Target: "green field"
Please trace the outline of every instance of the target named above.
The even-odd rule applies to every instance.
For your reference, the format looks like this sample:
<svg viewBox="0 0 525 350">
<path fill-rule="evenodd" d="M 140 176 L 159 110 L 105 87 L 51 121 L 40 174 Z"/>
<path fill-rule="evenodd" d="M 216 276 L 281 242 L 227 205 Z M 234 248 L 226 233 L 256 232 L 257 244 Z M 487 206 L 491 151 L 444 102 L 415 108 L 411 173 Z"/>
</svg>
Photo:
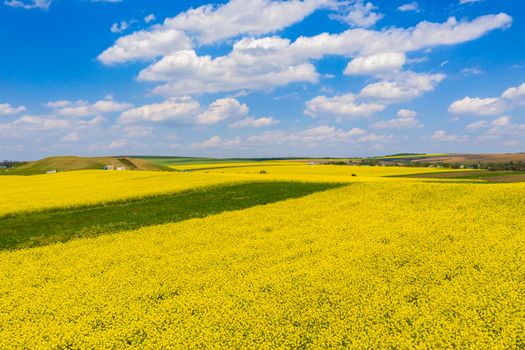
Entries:
<svg viewBox="0 0 525 350">
<path fill-rule="evenodd" d="M 0 217 L 0 250 L 34 247 L 59 242 L 63 242 L 76 238 L 83 238 L 135 229 L 142 227 L 181 221 L 192 218 L 203 217 L 227 211 L 238 210 L 258 205 L 263 205 L 287 199 L 294 198 L 340 186 L 335 184 L 285 182 L 264 182 L 216 186 L 170 194 L 146 197 L 96 205 L 38 211 Z"/>
<path fill-rule="evenodd" d="M 441 172 L 418 174 L 392 176 L 395 177 L 425 178 L 441 179 L 476 180 L 481 180 L 489 182 L 525 182 L 525 171 L 496 171 L 481 170 L 477 171 L 471 171 Z"/>
<path fill-rule="evenodd" d="M 191 165 L 196 164 L 206 164 L 224 162 L 249 162 L 254 160 L 246 159 L 238 159 L 234 158 L 228 159 L 211 158 L 189 157 L 173 157 L 151 156 L 130 156 L 127 158 L 138 159 L 142 159 L 150 161 L 150 162 L 165 166 Z"/>
<path fill-rule="evenodd" d="M 35 161 L 29 162 L 19 166 L 0 171 L 0 175 L 33 175 L 44 174 L 49 171 L 58 171 L 56 172 L 83 170 L 102 170 L 105 165 L 111 165 L 115 167 L 123 167 L 127 170 L 154 171 L 172 171 L 174 170 L 166 166 L 146 159 L 123 157 L 86 157 L 64 156 L 58 157 L 50 157 Z"/>
</svg>

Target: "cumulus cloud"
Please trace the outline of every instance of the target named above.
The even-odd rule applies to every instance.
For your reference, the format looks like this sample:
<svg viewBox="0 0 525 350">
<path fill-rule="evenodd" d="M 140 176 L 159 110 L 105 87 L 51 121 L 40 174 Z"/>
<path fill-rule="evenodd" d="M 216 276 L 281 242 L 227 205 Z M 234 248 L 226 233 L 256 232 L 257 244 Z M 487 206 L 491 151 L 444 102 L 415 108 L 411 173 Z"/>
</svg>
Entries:
<svg viewBox="0 0 525 350">
<path fill-rule="evenodd" d="M 76 142 L 80 140 L 80 136 L 78 132 L 74 131 L 74 132 L 69 133 L 63 137 L 59 139 L 59 141 L 64 142 Z"/>
<path fill-rule="evenodd" d="M 207 5 L 186 11 L 172 18 L 167 19 L 164 23 L 165 27 L 178 29 L 193 34 L 198 42 L 207 44 L 237 36 L 242 34 L 257 35 L 274 32 L 285 28 L 295 23 L 299 22 L 319 8 L 335 6 L 335 0 L 301 0 L 281 1 L 259 0 L 231 0 L 222 6 Z"/>
<path fill-rule="evenodd" d="M 215 124 L 222 121 L 229 119 L 239 119 L 245 117 L 248 113 L 249 109 L 247 105 L 241 103 L 233 98 L 226 98 L 222 99 L 219 99 L 210 104 L 206 110 L 197 116 L 197 123 L 203 125 L 208 125 Z"/>
<path fill-rule="evenodd" d="M 435 132 L 434 132 L 431 138 L 436 141 L 441 142 L 466 142 L 468 139 L 468 137 L 464 135 L 458 135 L 450 134 L 443 130 L 439 130 Z"/>
<path fill-rule="evenodd" d="M 154 123 L 172 121 L 185 122 L 189 122 L 190 118 L 195 116 L 200 110 L 200 104 L 189 97 L 183 97 L 181 98 L 172 98 L 160 103 L 157 103 L 146 105 L 125 111 L 119 117 L 118 122 L 122 124 L 131 124 L 141 122 L 152 122 Z"/>
<path fill-rule="evenodd" d="M 367 28 L 375 25 L 378 21 L 384 17 L 384 15 L 377 12 L 376 13 L 377 7 L 370 2 L 365 3 L 363 0 L 357 0 L 346 4 L 342 6 L 341 10 L 342 14 L 335 15 L 331 15 L 330 17 L 341 21 L 348 24 L 353 27 L 362 27 Z"/>
<path fill-rule="evenodd" d="M 454 101 L 449 107 L 448 110 L 451 113 L 459 115 L 481 115 L 479 116 L 497 115 L 502 113 L 508 109 L 508 105 L 503 101 L 498 98 L 476 98 L 466 97 L 461 100 Z"/>
<path fill-rule="evenodd" d="M 501 114 L 508 110 L 525 103 L 525 83 L 524 83 L 516 87 L 512 87 L 507 89 L 498 97 L 481 98 L 477 97 L 466 97 L 460 100 L 455 101 L 449 106 L 448 111 L 453 114 L 460 115 L 472 115 L 485 116 Z"/>
<path fill-rule="evenodd" d="M 397 112 L 397 117 L 389 120 L 381 121 L 374 123 L 373 127 L 377 128 L 392 129 L 400 129 L 419 128 L 423 127 L 423 123 L 422 125 L 417 118 L 417 112 L 410 110 L 402 109 Z"/>
<path fill-rule="evenodd" d="M 180 97 L 171 98 L 163 102 L 146 105 L 123 112 L 118 119 L 118 124 L 157 123 L 175 123 L 185 125 L 213 125 L 225 121 L 238 121 L 256 119 L 248 116 L 249 111 L 249 107 L 233 98 L 228 98 L 218 99 L 211 103 L 204 109 L 199 102 L 188 96 Z"/>
<path fill-rule="evenodd" d="M 367 56 L 357 57 L 350 61 L 344 71 L 344 75 L 355 75 L 364 74 L 368 75 L 387 72 L 398 71 L 402 68 L 406 61 L 406 57 L 404 53 L 399 53 L 393 52 L 391 53 L 383 53 Z"/>
<path fill-rule="evenodd" d="M 156 16 L 154 14 L 150 14 L 144 17 L 144 21 L 145 23 L 149 23 L 156 20 Z"/>
<path fill-rule="evenodd" d="M 130 28 L 130 27 L 135 21 L 128 21 L 122 20 L 124 21 L 113 23 L 113 24 L 110 29 L 111 32 L 116 33 L 121 33 L 126 30 Z"/>
<path fill-rule="evenodd" d="M 520 124 L 512 123 L 510 116 L 501 116 L 491 121 L 483 120 L 468 125 L 466 129 L 472 132 L 481 132 L 477 138 L 481 141 L 485 141 L 506 140 L 505 144 L 509 146 L 516 146 L 520 144 L 516 140 L 512 140 L 513 137 L 522 140 L 525 136 L 525 124 Z"/>
<path fill-rule="evenodd" d="M 13 7 L 18 7 L 23 8 L 28 10 L 33 9 L 37 9 L 48 10 L 53 1 L 54 0 L 5 0 L 4 3 L 5 5 Z M 91 0 L 91 2 L 102 2 L 115 3 L 123 0 Z"/>
<path fill-rule="evenodd" d="M 236 137 L 232 139 L 223 140 L 220 136 L 216 135 L 200 143 L 193 143 L 190 148 L 234 148 L 238 147 L 241 143 L 242 142 L 240 137 Z"/>
<path fill-rule="evenodd" d="M 146 60 L 169 54 L 181 50 L 190 49 L 192 46 L 191 40 L 181 31 L 174 29 L 164 28 L 158 25 L 149 31 L 142 30 L 120 38 L 117 40 L 113 46 L 107 49 L 98 56 L 98 60 L 104 64 L 110 65 L 128 62 L 138 60 Z"/>
<path fill-rule="evenodd" d="M 73 102 L 73 101 L 64 100 L 48 102 L 46 105 L 51 108 L 55 108 L 55 113 L 61 116 L 76 117 L 81 117 L 101 115 L 111 113 L 120 112 L 133 107 L 133 105 L 129 103 L 125 103 L 117 102 L 110 98 L 98 101 L 92 104 L 82 100 Z"/>
<path fill-rule="evenodd" d="M 418 12 L 420 11 L 419 5 L 417 1 L 412 1 L 414 2 L 406 3 L 398 7 L 398 10 L 402 12 L 407 12 L 411 11 Z"/>
<path fill-rule="evenodd" d="M 317 82 L 319 76 L 312 64 L 297 60 L 294 56 L 282 57 L 275 57 L 283 46 L 288 46 L 289 40 L 271 37 L 262 39 L 244 39 L 234 45 L 234 51 L 228 55 L 215 58 L 208 56 L 198 56 L 195 51 L 191 50 L 180 51 L 164 57 L 159 61 L 140 72 L 138 79 L 142 81 L 167 81 L 168 83 L 157 87 L 152 91 L 164 95 L 174 95 L 186 93 L 193 94 L 193 93 L 229 91 L 246 89 L 259 90 L 277 86 L 283 86 L 293 82 Z"/>
<path fill-rule="evenodd" d="M 399 74 L 375 83 L 369 84 L 362 89 L 359 95 L 362 98 L 381 100 L 385 102 L 406 101 L 420 96 L 426 92 L 433 91 L 436 85 L 444 79 L 446 75 L 440 74 L 423 74 L 412 72 L 404 72 Z"/>
<path fill-rule="evenodd" d="M 206 5 L 181 13 L 174 17 L 166 19 L 163 24 L 153 26 L 148 30 L 139 31 L 120 38 L 113 45 L 98 56 L 99 61 L 107 65 L 122 63 L 130 61 L 150 59 L 183 50 L 192 49 L 192 41 L 189 36 L 193 37 L 199 43 L 207 44 L 244 34 L 257 35 L 273 32 L 284 28 L 301 20 L 319 8 L 333 5 L 333 0 L 297 0 L 277 2 L 266 0 L 232 0 L 225 4 L 216 6 L 212 5 Z"/>
<path fill-rule="evenodd" d="M 382 142 L 396 142 L 395 138 L 390 135 L 382 135 L 371 133 L 359 128 L 353 128 L 346 130 L 327 125 L 322 125 L 303 130 L 291 132 L 279 131 L 270 131 L 262 134 L 249 137 L 244 142 L 248 145 L 263 146 L 285 144 L 300 146 L 312 146 L 323 143 L 335 144 L 344 143 L 359 143 Z"/>
<path fill-rule="evenodd" d="M 489 126 L 490 124 L 490 123 L 484 120 L 482 120 L 480 121 L 474 122 L 467 125 L 466 129 L 469 130 L 476 130 L 485 128 Z"/>
<path fill-rule="evenodd" d="M 461 70 L 461 73 L 466 76 L 478 75 L 483 73 L 483 69 L 482 71 L 479 67 L 472 67 L 468 68 L 465 68 Z"/>
<path fill-rule="evenodd" d="M 516 103 L 521 103 L 525 102 L 525 83 L 524 83 L 516 87 L 513 87 L 509 88 L 502 93 L 501 97 L 515 102 Z"/>
<path fill-rule="evenodd" d="M 458 21 L 453 17 L 442 23 L 421 22 L 412 28 L 388 28 L 380 31 L 360 28 L 351 29 L 335 34 L 324 33 L 309 37 L 300 37 L 293 41 L 276 36 L 259 38 L 244 38 L 236 42 L 228 54 L 215 57 L 198 55 L 192 48 L 191 32 L 169 26 L 170 20 L 161 25 L 153 26 L 149 31 L 140 31 L 121 38 L 114 45 L 99 56 L 99 60 L 106 64 L 114 64 L 139 59 L 162 58 L 140 72 L 137 80 L 163 83 L 153 89 L 154 93 L 170 96 L 187 94 L 242 90 L 262 90 L 298 82 L 316 83 L 320 78 L 312 62 L 330 55 L 335 55 L 353 58 L 346 70 L 346 74 L 375 74 L 380 71 L 397 70 L 404 64 L 404 53 L 440 45 L 451 45 L 475 39 L 495 29 L 508 27 L 513 20 L 509 15 L 502 14 L 483 16 L 470 21 Z M 267 2 L 259 0 L 258 3 L 277 5 L 285 2 Z M 328 6 L 328 2 L 317 2 L 315 7 Z M 208 10 L 212 16 L 219 10 L 214 7 Z M 307 2 L 295 1 L 303 7 Z M 206 23 L 209 28 L 217 28 Z M 272 31 L 267 28 L 265 33 Z M 231 2 L 223 6 L 230 6 Z"/>
<path fill-rule="evenodd" d="M 53 0 L 28 0 L 30 1 L 24 0 L 25 1 L 19 0 L 6 0 L 4 3 L 5 5 L 13 7 L 18 7 L 26 9 L 38 9 L 47 10 L 51 4 Z"/>
<path fill-rule="evenodd" d="M 96 117 L 90 120 L 79 120 L 68 118 L 64 118 L 54 115 L 24 115 L 11 122 L 0 124 L 0 135 L 5 136 L 14 136 L 18 137 L 24 135 L 34 133 L 52 133 L 60 131 L 66 131 L 71 132 L 84 130 L 95 127 L 101 124 L 105 120 L 101 117 Z"/>
<path fill-rule="evenodd" d="M 384 105 L 376 103 L 360 103 L 356 101 L 356 96 L 350 93 L 349 94 L 331 97 L 323 96 L 318 96 L 306 102 L 306 108 L 304 113 L 311 116 L 334 117 L 339 120 L 347 118 L 366 118 L 378 112 L 382 111 L 385 107 Z"/>
<path fill-rule="evenodd" d="M 259 118 L 247 117 L 245 118 L 240 120 L 229 125 L 229 127 L 234 129 L 237 128 L 257 128 L 274 125 L 278 123 L 279 123 L 279 121 L 272 117 L 263 117 Z"/>
<path fill-rule="evenodd" d="M 120 138 L 107 143 L 99 143 L 92 145 L 87 149 L 90 151 L 111 150 L 115 150 L 122 149 L 128 147 L 128 142 L 126 139 Z"/>
<path fill-rule="evenodd" d="M 10 105 L 9 103 L 1 103 L 0 106 L 0 116 L 14 115 L 17 114 L 22 113 L 26 111 L 26 107 L 22 106 L 15 107 Z"/>
</svg>

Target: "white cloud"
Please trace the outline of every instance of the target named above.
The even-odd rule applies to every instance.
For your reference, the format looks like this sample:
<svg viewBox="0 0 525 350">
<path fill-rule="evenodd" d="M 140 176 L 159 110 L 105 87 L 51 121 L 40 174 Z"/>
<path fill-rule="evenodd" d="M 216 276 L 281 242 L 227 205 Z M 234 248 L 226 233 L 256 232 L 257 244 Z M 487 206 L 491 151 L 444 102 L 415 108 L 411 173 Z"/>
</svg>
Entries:
<svg viewBox="0 0 525 350">
<path fill-rule="evenodd" d="M 92 145 L 88 148 L 89 151 L 110 150 L 115 150 L 122 149 L 128 146 L 128 142 L 126 139 L 120 138 L 121 139 L 116 139 L 107 144 L 99 143 Z"/>
<path fill-rule="evenodd" d="M 164 123 L 169 122 L 187 125 L 199 125 L 203 126 L 216 124 L 225 121 L 231 121 L 242 120 L 248 118 L 249 108 L 246 104 L 242 104 L 237 100 L 233 98 L 229 98 L 217 99 L 204 109 L 199 102 L 186 95 L 185 97 L 172 98 L 160 103 L 151 104 L 128 110 L 122 113 L 118 119 L 118 123 L 127 125 L 141 123 Z"/>
<path fill-rule="evenodd" d="M 356 96 L 350 93 L 349 94 L 331 97 L 322 96 L 318 96 L 306 102 L 306 108 L 304 113 L 311 116 L 326 116 L 335 117 L 340 120 L 344 118 L 365 118 L 383 110 L 386 106 L 376 103 L 360 103 L 356 102 Z"/>
<path fill-rule="evenodd" d="M 138 126 L 139 125 L 127 125 L 123 127 L 123 130 L 126 134 L 126 136 L 131 137 L 141 137 L 148 136 L 153 134 L 153 129 L 151 128 L 146 127 L 142 125 Z"/>
<path fill-rule="evenodd" d="M 333 6 L 335 2 L 334 0 L 299 0 L 281 1 L 259 0 L 231 0 L 227 3 L 219 6 L 207 5 L 191 9 L 165 21 L 164 26 L 168 28 L 173 28 L 192 33 L 200 43 L 208 44 L 237 36 L 242 34 L 255 35 L 270 33 L 280 30 L 300 21 L 318 9 Z"/>
<path fill-rule="evenodd" d="M 5 5 L 13 7 L 20 7 L 26 9 L 38 9 L 47 10 L 51 4 L 53 0 L 31 0 L 27 1 L 19 0 L 6 0 L 4 3 Z"/>
<path fill-rule="evenodd" d="M 414 2 L 406 3 L 398 7 L 398 10 L 402 12 L 406 12 L 410 11 L 419 12 L 420 10 L 419 5 L 417 1 L 412 1 Z"/>
<path fill-rule="evenodd" d="M 192 41 L 185 33 L 194 37 L 198 42 L 207 44 L 244 34 L 256 35 L 274 32 L 300 21 L 317 9 L 333 5 L 334 0 L 296 0 L 286 1 L 252 0 L 232 0 L 226 4 L 217 6 L 207 5 L 186 11 L 172 18 L 166 19 L 162 25 L 156 25 L 147 30 L 139 31 L 120 38 L 113 45 L 98 56 L 99 61 L 107 65 L 122 63 L 130 61 L 152 59 L 182 50 L 192 49 Z"/>
<path fill-rule="evenodd" d="M 223 99 L 219 99 L 210 104 L 208 108 L 197 116 L 197 123 L 203 125 L 208 125 L 215 124 L 222 121 L 229 119 L 239 119 L 245 117 L 248 113 L 249 109 L 247 105 L 241 103 L 235 99 L 231 98 L 225 98 Z"/>
<path fill-rule="evenodd" d="M 14 127 L 18 127 L 22 129 L 29 130 L 39 131 L 44 130 L 49 130 L 62 129 L 67 128 L 71 126 L 71 122 L 64 120 L 46 116 L 39 116 L 25 115 L 9 124 Z"/>
<path fill-rule="evenodd" d="M 393 52 L 389 53 L 382 53 L 369 56 L 358 57 L 349 62 L 344 72 L 345 75 L 374 74 L 384 72 L 399 71 L 406 62 L 406 57 L 404 53 L 398 53 Z"/>
<path fill-rule="evenodd" d="M 525 83 L 522 84 L 516 87 L 512 87 L 505 90 L 501 96 L 502 98 L 506 99 L 511 100 L 518 103 L 525 102 Z"/>
<path fill-rule="evenodd" d="M 123 20 L 124 21 L 113 23 L 113 24 L 110 29 L 111 32 L 116 33 L 121 33 L 129 28 L 135 21 L 130 21 L 130 22 Z"/>
<path fill-rule="evenodd" d="M 26 111 L 26 107 L 22 106 L 14 107 L 7 103 L 3 103 L 2 105 L 0 102 L 0 116 L 13 115 L 21 113 Z"/>
<path fill-rule="evenodd" d="M 525 136 L 525 124 L 515 124 L 511 122 L 511 118 L 507 116 L 502 116 L 497 118 L 490 122 L 486 121 L 479 122 L 479 127 L 477 128 L 470 127 L 472 124 L 466 127 L 471 130 L 478 129 L 486 129 L 478 138 L 479 140 L 484 141 L 499 140 L 503 139 L 509 141 L 513 141 L 508 138 L 516 138 L 523 139 Z"/>
<path fill-rule="evenodd" d="M 431 138 L 439 142 L 466 142 L 468 139 L 468 137 L 463 135 L 464 136 L 450 134 L 443 130 L 439 130 L 435 132 L 434 132 Z"/>
<path fill-rule="evenodd" d="M 75 131 L 68 134 L 61 138 L 60 139 L 61 142 L 76 142 L 80 140 L 80 138 L 79 133 Z"/>
<path fill-rule="evenodd" d="M 61 116 L 78 117 L 94 116 L 104 114 L 119 112 L 133 107 L 133 104 L 117 102 L 109 98 L 107 99 L 98 101 L 92 104 L 81 100 L 75 102 L 64 100 L 48 102 L 46 105 L 51 108 L 54 108 L 56 113 Z"/>
<path fill-rule="evenodd" d="M 352 2 L 342 6 L 342 14 L 336 15 L 331 15 L 330 17 L 341 21 L 348 24 L 353 27 L 362 27 L 367 28 L 375 25 L 378 21 L 384 17 L 384 15 L 373 11 L 378 9 L 370 2 L 365 3 L 361 0 L 356 0 Z"/>
<path fill-rule="evenodd" d="M 399 118 L 413 118 L 417 117 L 418 113 L 412 110 L 402 109 L 400 109 L 397 114 Z"/>
<path fill-rule="evenodd" d="M 506 116 L 502 116 L 494 120 L 491 124 L 496 127 L 500 127 L 507 126 L 510 124 L 510 117 Z"/>
<path fill-rule="evenodd" d="M 118 39 L 113 46 L 107 49 L 98 56 L 98 60 L 104 64 L 109 65 L 123 63 L 131 61 L 152 59 L 159 56 L 169 54 L 181 50 L 192 48 L 191 40 L 181 31 L 174 29 L 165 29 L 159 26 L 154 26 L 151 31 L 139 31 Z"/>
<path fill-rule="evenodd" d="M 170 83 L 156 87 L 153 91 L 159 94 L 165 95 L 190 94 L 208 92 L 232 91 L 245 89 L 260 90 L 277 86 L 283 86 L 293 82 L 317 82 L 319 76 L 312 64 L 299 62 L 293 56 L 283 57 L 274 57 L 282 47 L 288 45 L 288 39 L 272 38 L 259 39 L 244 39 L 235 44 L 233 52 L 229 55 L 218 57 L 214 59 L 210 56 L 197 56 L 194 50 L 181 51 L 165 57 L 159 61 L 140 72 L 138 79 L 144 81 L 166 81 Z"/>
<path fill-rule="evenodd" d="M 229 125 L 230 128 L 245 128 L 249 127 L 256 128 L 274 125 L 278 123 L 279 123 L 279 121 L 272 117 L 263 117 L 259 118 L 247 117 L 245 118 L 240 120 Z"/>
<path fill-rule="evenodd" d="M 461 115 L 474 115 L 485 116 L 502 114 L 503 112 L 525 103 L 525 83 L 524 83 L 516 87 L 512 87 L 505 90 L 500 97 L 481 98 L 477 97 L 466 97 L 460 100 L 454 101 L 449 107 L 448 111 L 451 113 Z"/>
<path fill-rule="evenodd" d="M 489 15 L 478 17 L 470 21 L 458 21 L 453 16 L 443 23 L 437 23 L 422 21 L 412 28 L 401 28 L 391 27 L 380 31 L 361 29 L 350 29 L 338 34 L 323 33 L 312 37 L 299 37 L 293 44 L 293 49 L 316 59 L 325 55 L 362 56 L 388 52 L 409 52 L 442 45 L 451 45 L 469 41 L 479 38 L 492 30 L 507 28 L 512 24 L 512 18 L 506 14 L 502 13 L 495 15 Z"/>
<path fill-rule="evenodd" d="M 240 137 L 236 137 L 232 139 L 226 140 L 222 139 L 221 137 L 216 135 L 200 143 L 193 143 L 190 148 L 235 148 L 239 146 L 242 142 L 241 138 Z"/>
<path fill-rule="evenodd" d="M 53 0 L 5 0 L 4 3 L 5 5 L 13 7 L 18 7 L 26 9 L 37 9 L 48 10 Z M 102 2 L 115 3 L 123 0 L 91 0 L 91 2 Z"/>
<path fill-rule="evenodd" d="M 415 128 L 419 128 L 424 127 L 417 118 L 417 112 L 410 110 L 402 109 L 397 112 L 397 117 L 389 120 L 384 121 L 380 121 L 373 124 L 373 127 L 378 128 L 390 129 L 395 129 L 397 128 L 402 129 Z"/>
<path fill-rule="evenodd" d="M 97 126 L 106 120 L 102 117 L 98 116 L 89 120 L 79 120 L 68 118 L 62 118 L 56 115 L 25 115 L 17 119 L 8 123 L 0 124 L 0 135 L 5 136 L 18 137 L 25 135 L 37 133 L 39 136 L 43 133 L 50 133 L 52 134 L 59 131 L 66 131 L 70 133 L 86 130 Z"/>
<path fill-rule="evenodd" d="M 144 17 L 144 21 L 145 23 L 149 23 L 156 20 L 156 16 L 154 14 L 150 14 Z"/>
<path fill-rule="evenodd" d="M 353 128 L 347 131 L 327 125 L 322 125 L 303 130 L 291 132 L 279 131 L 270 131 L 262 134 L 249 137 L 245 140 L 245 144 L 255 146 L 271 146 L 284 144 L 303 147 L 306 146 L 311 147 L 322 143 L 329 144 L 352 143 L 387 142 L 396 142 L 395 137 L 388 135 L 380 135 L 373 133 L 369 133 L 365 130 L 358 128 Z"/>
<path fill-rule="evenodd" d="M 469 130 L 476 130 L 488 127 L 490 124 L 490 123 L 484 120 L 479 121 L 475 122 L 474 122 L 467 125 L 466 129 Z"/>
<path fill-rule="evenodd" d="M 509 27 L 512 21 L 512 17 L 502 14 L 479 17 L 471 21 L 458 21 L 452 17 L 445 23 L 421 22 L 413 28 L 388 28 L 380 31 L 365 29 L 350 29 L 338 34 L 323 33 L 312 37 L 299 37 L 294 42 L 276 36 L 259 38 L 244 38 L 235 43 L 231 52 L 223 56 L 214 57 L 197 55 L 191 48 L 191 40 L 179 29 L 173 29 L 166 24 L 154 26 L 150 31 L 142 31 L 120 38 L 114 45 L 99 56 L 99 60 L 105 64 L 120 63 L 135 59 L 150 59 L 161 55 L 162 58 L 139 73 L 138 80 L 165 83 L 153 89 L 154 93 L 170 96 L 187 94 L 242 90 L 261 90 L 289 84 L 295 82 L 317 83 L 320 77 L 311 61 L 330 55 L 353 57 L 363 57 L 396 52 L 400 55 L 404 53 L 440 45 L 451 45 L 475 39 L 494 29 Z M 178 33 L 171 39 L 158 40 L 170 30 L 174 30 Z M 210 28 L 217 29 L 209 24 L 205 24 Z"/>
<path fill-rule="evenodd" d="M 117 123 L 126 124 L 131 124 L 141 122 L 155 122 L 153 123 L 173 121 L 188 123 L 200 110 L 200 104 L 189 97 L 184 97 L 180 98 L 172 98 L 160 103 L 146 105 L 125 111 L 120 116 Z"/>
<path fill-rule="evenodd" d="M 459 4 L 461 5 L 465 4 L 474 3 L 480 2 L 483 0 L 459 0 Z"/>
<path fill-rule="evenodd" d="M 385 102 L 403 101 L 412 99 L 420 96 L 426 92 L 433 91 L 436 84 L 442 81 L 446 76 L 442 74 L 421 74 L 413 72 L 403 72 L 388 79 L 367 85 L 361 91 L 359 95 L 362 98 L 381 100 Z"/>
<path fill-rule="evenodd" d="M 471 67 L 469 68 L 465 68 L 461 70 L 461 73 L 466 76 L 477 75 L 481 74 L 484 72 L 478 67 Z"/>
<path fill-rule="evenodd" d="M 58 100 L 56 101 L 51 101 L 45 104 L 47 107 L 54 108 L 60 108 L 72 105 L 74 103 L 68 100 Z"/>
<path fill-rule="evenodd" d="M 461 100 L 458 100 L 454 102 L 449 106 L 448 111 L 453 114 L 460 115 L 478 115 L 480 116 L 497 115 L 502 113 L 508 109 L 508 106 L 505 102 L 498 98 L 476 98 L 466 97 Z"/>
</svg>

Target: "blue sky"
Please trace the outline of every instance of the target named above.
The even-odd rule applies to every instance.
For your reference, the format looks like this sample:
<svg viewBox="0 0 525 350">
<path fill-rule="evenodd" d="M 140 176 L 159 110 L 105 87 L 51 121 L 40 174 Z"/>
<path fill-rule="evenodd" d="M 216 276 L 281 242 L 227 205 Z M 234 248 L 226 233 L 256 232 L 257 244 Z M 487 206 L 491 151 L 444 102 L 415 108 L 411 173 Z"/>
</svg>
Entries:
<svg viewBox="0 0 525 350">
<path fill-rule="evenodd" d="M 139 154 L 235 157 L 320 156 L 363 156 L 404 152 L 525 152 L 525 30 L 523 1 L 469 0 L 434 1 L 254 0 L 208 1 L 78 0 L 6 0 L 0 6 L 0 159 L 33 159 L 54 155 L 98 155 Z"/>
</svg>

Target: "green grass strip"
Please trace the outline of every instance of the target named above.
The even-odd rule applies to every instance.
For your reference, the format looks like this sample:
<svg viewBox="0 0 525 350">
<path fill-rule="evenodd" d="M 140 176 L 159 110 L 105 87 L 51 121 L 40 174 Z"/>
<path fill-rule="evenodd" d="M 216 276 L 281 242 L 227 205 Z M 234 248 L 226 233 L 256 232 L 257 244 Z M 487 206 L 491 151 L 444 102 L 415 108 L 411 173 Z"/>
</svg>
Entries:
<svg viewBox="0 0 525 350">
<path fill-rule="evenodd" d="M 72 239 L 90 237 L 148 226 L 180 221 L 192 218 L 199 218 L 227 211 L 238 210 L 303 196 L 316 192 L 342 186 L 342 184 L 283 182 L 258 182 L 208 187 L 202 189 L 107 203 L 100 205 L 64 208 L 22 213 L 0 217 L 0 250 L 8 250 L 41 246 L 59 242 L 65 242 Z"/>
</svg>

